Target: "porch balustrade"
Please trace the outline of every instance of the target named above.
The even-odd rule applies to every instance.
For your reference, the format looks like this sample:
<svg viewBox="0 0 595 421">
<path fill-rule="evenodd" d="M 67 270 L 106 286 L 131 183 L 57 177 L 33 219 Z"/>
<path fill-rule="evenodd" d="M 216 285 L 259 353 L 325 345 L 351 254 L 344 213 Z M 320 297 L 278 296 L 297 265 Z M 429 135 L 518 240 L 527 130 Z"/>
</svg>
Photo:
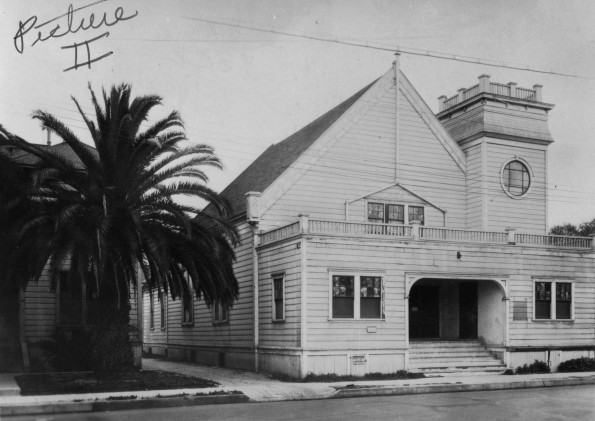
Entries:
<svg viewBox="0 0 595 421">
<path fill-rule="evenodd" d="M 541 102 L 542 90 L 542 85 L 534 85 L 533 89 L 527 88 L 517 87 L 515 82 L 511 82 L 507 84 L 491 82 L 489 75 L 481 75 L 479 78 L 479 83 L 468 88 L 462 88 L 458 90 L 458 94 L 451 97 L 441 96 L 439 99 L 439 111 L 441 112 L 480 94 L 485 93 L 493 94 L 529 101 Z"/>
<path fill-rule="evenodd" d="M 578 237 L 526 234 L 511 232 L 497 232 L 454 229 L 413 225 L 405 225 L 366 223 L 312 219 L 302 216 L 300 221 L 281 227 L 260 234 L 260 245 L 268 244 L 294 236 L 301 233 L 346 237 L 389 239 L 401 239 L 421 241 L 448 241 L 489 244 L 514 245 L 579 249 L 595 249 L 595 237 Z"/>
</svg>

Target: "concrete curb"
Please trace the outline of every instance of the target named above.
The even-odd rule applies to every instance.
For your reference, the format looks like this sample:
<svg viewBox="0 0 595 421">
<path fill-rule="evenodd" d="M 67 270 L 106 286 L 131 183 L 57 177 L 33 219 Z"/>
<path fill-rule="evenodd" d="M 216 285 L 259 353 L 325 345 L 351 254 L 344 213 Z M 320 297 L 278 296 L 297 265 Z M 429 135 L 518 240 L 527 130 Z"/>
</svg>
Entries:
<svg viewBox="0 0 595 421">
<path fill-rule="evenodd" d="M 573 377 L 575 378 L 549 379 L 537 379 L 497 383 L 488 383 L 468 384 L 456 383 L 425 385 L 397 386 L 388 386 L 384 387 L 370 386 L 365 386 L 345 388 L 339 389 L 336 394 L 328 397 L 332 399 L 356 397 L 417 394 L 432 393 L 462 392 L 477 391 L 485 391 L 511 389 L 517 389 L 549 387 L 589 385 L 595 384 L 595 377 Z"/>
<path fill-rule="evenodd" d="M 45 414 L 112 411 L 123 410 L 177 407 L 217 404 L 224 404 L 245 403 L 250 402 L 250 398 L 242 393 L 222 395 L 187 396 L 131 399 L 121 400 L 109 400 L 94 401 L 53 403 L 33 405 L 20 405 L 0 406 L 0 416 L 34 415 Z"/>
</svg>

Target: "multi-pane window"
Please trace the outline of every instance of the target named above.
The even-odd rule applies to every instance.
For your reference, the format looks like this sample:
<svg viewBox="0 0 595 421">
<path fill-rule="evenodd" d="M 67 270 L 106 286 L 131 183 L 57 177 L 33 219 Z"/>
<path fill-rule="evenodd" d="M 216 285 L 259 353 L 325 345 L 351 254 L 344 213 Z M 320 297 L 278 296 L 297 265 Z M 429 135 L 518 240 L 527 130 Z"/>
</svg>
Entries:
<svg viewBox="0 0 595 421">
<path fill-rule="evenodd" d="M 333 275 L 331 288 L 332 292 L 331 314 L 333 319 L 379 319 L 384 317 L 383 310 L 382 277 L 378 276 Z"/>
<path fill-rule="evenodd" d="M 194 320 L 193 301 L 193 296 L 190 292 L 187 296 L 182 297 L 182 324 L 187 326 L 193 324 Z"/>
<path fill-rule="evenodd" d="M 530 176 L 528 168 L 521 162 L 517 160 L 515 160 L 508 163 L 504 168 L 502 176 L 502 180 L 504 187 L 509 194 L 513 196 L 521 196 L 528 191 L 530 184 Z"/>
<path fill-rule="evenodd" d="M 539 281 L 535 283 L 535 298 L 534 302 L 535 308 L 535 319 L 544 319 L 567 320 L 572 318 L 572 283 L 568 282 L 550 281 Z"/>
<path fill-rule="evenodd" d="M 284 312 L 284 276 L 277 276 L 273 278 L 273 320 L 284 320 L 285 317 Z"/>
<path fill-rule="evenodd" d="M 535 282 L 535 319 L 551 319 L 551 282 Z"/>
<path fill-rule="evenodd" d="M 424 207 L 422 206 L 409 206 L 408 213 L 409 211 L 408 219 L 409 217 L 409 222 L 417 221 L 421 223 L 421 225 L 424 225 Z"/>
<path fill-rule="evenodd" d="M 556 282 L 556 319 L 571 319 L 572 290 L 572 283 Z"/>
<path fill-rule="evenodd" d="M 381 277 L 363 276 L 360 279 L 360 318 L 381 318 Z"/>
<path fill-rule="evenodd" d="M 377 223 L 400 224 L 405 224 L 405 205 L 395 204 L 389 204 L 373 202 L 368 202 L 367 206 L 368 218 L 369 222 Z M 423 223 L 423 207 L 417 206 L 409 206 L 409 209 L 413 208 L 417 208 L 416 214 L 420 213 L 419 209 L 421 209 L 422 221 Z M 411 215 L 411 209 L 408 214 Z"/>
<path fill-rule="evenodd" d="M 214 306 L 214 322 L 219 323 L 223 323 L 228 321 L 228 307 L 219 302 L 217 302 Z"/>
<path fill-rule="evenodd" d="M 376 223 L 385 223 L 384 214 L 384 204 L 380 203 L 374 203 L 370 202 L 368 205 L 368 221 Z"/>
<path fill-rule="evenodd" d="M 332 289 L 333 293 L 332 306 L 332 318 L 354 318 L 354 288 L 355 276 L 332 276 Z"/>
<path fill-rule="evenodd" d="M 405 224 L 404 213 L 404 205 L 386 204 L 386 223 Z"/>
</svg>

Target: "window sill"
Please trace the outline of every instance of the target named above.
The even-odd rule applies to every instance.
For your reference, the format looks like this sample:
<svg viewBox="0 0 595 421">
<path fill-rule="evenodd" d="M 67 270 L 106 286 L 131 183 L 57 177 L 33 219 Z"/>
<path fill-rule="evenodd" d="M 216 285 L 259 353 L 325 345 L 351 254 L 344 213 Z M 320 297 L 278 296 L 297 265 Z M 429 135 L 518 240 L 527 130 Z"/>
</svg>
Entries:
<svg viewBox="0 0 595 421">
<path fill-rule="evenodd" d="M 328 318 L 328 321 L 333 322 L 360 322 L 364 323 L 375 322 L 385 322 L 387 318 L 364 318 L 366 319 L 358 318 L 359 319 L 353 318 Z"/>
<path fill-rule="evenodd" d="M 215 326 L 229 325 L 229 321 L 225 320 L 226 321 L 214 321 L 211 323 Z"/>
<path fill-rule="evenodd" d="M 192 327 L 194 326 L 194 322 L 186 322 L 181 324 L 183 328 L 184 327 Z"/>
<path fill-rule="evenodd" d="M 282 324 L 286 322 L 286 320 L 284 319 L 272 319 L 272 323 L 277 324 Z"/>
<path fill-rule="evenodd" d="M 575 321 L 575 319 L 532 319 L 532 322 L 541 323 L 574 323 Z"/>
<path fill-rule="evenodd" d="M 166 327 L 161 327 L 160 329 L 161 331 L 165 331 L 166 329 Z"/>
</svg>

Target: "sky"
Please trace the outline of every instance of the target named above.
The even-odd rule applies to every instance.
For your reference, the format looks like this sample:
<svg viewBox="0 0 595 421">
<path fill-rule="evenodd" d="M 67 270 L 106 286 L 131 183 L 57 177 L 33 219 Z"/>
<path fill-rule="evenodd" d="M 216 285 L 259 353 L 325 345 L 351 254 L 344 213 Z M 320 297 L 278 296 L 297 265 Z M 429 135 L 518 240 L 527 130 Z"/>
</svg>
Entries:
<svg viewBox="0 0 595 421">
<path fill-rule="evenodd" d="M 212 145 L 225 165 L 225 170 L 211 173 L 211 186 L 220 191 L 272 143 L 279 142 L 388 71 L 398 46 L 404 51 L 419 50 L 437 52 L 446 57 L 471 57 L 472 63 L 402 53 L 401 69 L 436 113 L 439 95 L 453 96 L 459 88 L 474 86 L 480 74 L 490 74 L 492 82 L 517 82 L 520 88 L 543 84 L 543 101 L 556 105 L 549 115 L 549 127 L 555 142 L 549 148 L 549 225 L 569 222 L 577 224 L 595 218 L 595 6 L 595 1 L 512 1 L 486 0 L 398 1 L 353 0 L 333 1 L 123 0 L 2 0 L 0 7 L 0 125 L 34 143 L 46 143 L 46 135 L 30 114 L 37 109 L 48 111 L 68 123 L 84 142 L 92 143 L 70 96 L 77 97 L 85 112 L 91 112 L 88 85 L 97 91 L 121 83 L 131 83 L 134 95 L 159 94 L 164 102 L 149 118 L 153 122 L 175 109 L 181 113 L 189 140 Z M 387 48 L 387 51 L 282 35 L 274 31 Z M 578 76 L 565 76 L 488 66 L 486 62 Z M 72 4 L 71 32 L 67 32 L 67 11 Z M 82 21 L 86 28 L 93 13 L 95 28 L 77 29 Z M 88 53 L 92 59 L 101 58 L 91 64 L 67 70 L 88 60 Z M 258 31 L 241 28 L 247 26 L 266 30 Z"/>
</svg>

